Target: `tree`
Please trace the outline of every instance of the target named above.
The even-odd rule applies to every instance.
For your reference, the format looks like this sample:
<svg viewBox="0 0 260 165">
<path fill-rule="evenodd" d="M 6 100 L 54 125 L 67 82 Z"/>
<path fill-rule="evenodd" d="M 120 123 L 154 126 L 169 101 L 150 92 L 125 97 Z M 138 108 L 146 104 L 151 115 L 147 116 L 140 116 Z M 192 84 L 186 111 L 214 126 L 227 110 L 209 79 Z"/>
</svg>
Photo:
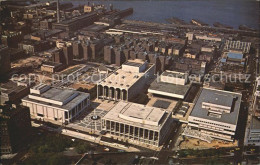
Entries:
<svg viewBox="0 0 260 165">
<path fill-rule="evenodd" d="M 84 153 L 90 149 L 90 147 L 87 143 L 83 143 L 82 145 L 82 143 L 78 143 L 76 146 L 76 151 L 80 154 Z"/>
</svg>

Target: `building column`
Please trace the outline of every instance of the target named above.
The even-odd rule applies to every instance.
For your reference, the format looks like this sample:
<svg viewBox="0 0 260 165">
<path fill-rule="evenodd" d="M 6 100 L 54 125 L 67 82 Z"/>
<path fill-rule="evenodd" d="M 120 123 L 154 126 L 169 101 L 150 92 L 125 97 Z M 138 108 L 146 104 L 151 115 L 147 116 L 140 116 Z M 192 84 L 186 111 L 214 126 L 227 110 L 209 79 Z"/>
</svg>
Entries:
<svg viewBox="0 0 260 165">
<path fill-rule="evenodd" d="M 99 85 L 97 85 L 97 99 L 99 99 Z"/>
<path fill-rule="evenodd" d="M 160 134 L 160 132 L 158 132 L 158 140 L 157 138 L 158 146 L 159 146 Z"/>
<path fill-rule="evenodd" d="M 125 123 L 124 125 L 124 138 L 125 136 Z"/>
<path fill-rule="evenodd" d="M 110 89 L 109 87 L 107 91 L 108 92 L 107 95 L 109 100 L 110 98 Z"/>
<path fill-rule="evenodd" d="M 150 139 L 149 140 L 150 135 L 150 130 L 148 130 L 148 142 Z"/>
<path fill-rule="evenodd" d="M 102 85 L 103 94 L 102 95 L 104 96 L 102 96 L 104 100 L 105 94 L 105 89 Z"/>
<path fill-rule="evenodd" d="M 111 135 L 112 127 L 111 129 L 112 123 L 111 125 L 112 122 L 110 120 L 110 133 Z"/>
<path fill-rule="evenodd" d="M 114 122 L 114 134 L 116 131 L 116 122 Z"/>
<path fill-rule="evenodd" d="M 115 100 L 119 100 L 117 98 L 118 93 L 116 89 L 115 88 L 114 95 Z"/>
<path fill-rule="evenodd" d="M 119 134 L 121 134 L 121 124 L 119 122 Z"/>
<path fill-rule="evenodd" d="M 138 127 L 138 141 L 140 141 L 140 127 Z"/>
</svg>

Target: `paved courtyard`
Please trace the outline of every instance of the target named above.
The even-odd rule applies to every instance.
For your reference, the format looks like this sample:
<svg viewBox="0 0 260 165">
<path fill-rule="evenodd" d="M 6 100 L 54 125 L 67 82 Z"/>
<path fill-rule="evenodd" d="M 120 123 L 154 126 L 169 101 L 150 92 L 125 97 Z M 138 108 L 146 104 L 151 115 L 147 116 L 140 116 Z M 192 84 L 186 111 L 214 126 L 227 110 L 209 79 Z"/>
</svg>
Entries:
<svg viewBox="0 0 260 165">
<path fill-rule="evenodd" d="M 106 111 L 98 109 L 94 109 L 93 111 L 83 114 L 75 121 L 74 122 L 69 124 L 67 127 L 76 128 L 85 131 L 92 132 L 96 132 L 96 131 L 100 132 L 101 130 L 101 118 L 109 111 Z M 92 119 L 93 116 L 97 116 L 99 117 L 95 120 Z"/>
</svg>

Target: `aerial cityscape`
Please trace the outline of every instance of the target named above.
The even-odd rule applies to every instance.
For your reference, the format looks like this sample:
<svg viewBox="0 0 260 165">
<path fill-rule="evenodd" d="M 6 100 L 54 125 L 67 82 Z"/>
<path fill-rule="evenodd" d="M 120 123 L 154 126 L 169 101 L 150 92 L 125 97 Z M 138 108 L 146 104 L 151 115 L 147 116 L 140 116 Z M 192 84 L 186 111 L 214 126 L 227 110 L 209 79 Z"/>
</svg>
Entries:
<svg viewBox="0 0 260 165">
<path fill-rule="evenodd" d="M 260 66 L 259 62 L 260 36 L 260 2 L 252 0 L 245 1 L 241 0 L 165 0 L 136 1 L 126 0 L 122 1 L 52 0 L 0 0 L 0 148 L 1 164 L 61 165 L 70 164 L 102 164 L 106 165 L 143 164 L 173 165 L 178 164 L 260 164 Z"/>
</svg>

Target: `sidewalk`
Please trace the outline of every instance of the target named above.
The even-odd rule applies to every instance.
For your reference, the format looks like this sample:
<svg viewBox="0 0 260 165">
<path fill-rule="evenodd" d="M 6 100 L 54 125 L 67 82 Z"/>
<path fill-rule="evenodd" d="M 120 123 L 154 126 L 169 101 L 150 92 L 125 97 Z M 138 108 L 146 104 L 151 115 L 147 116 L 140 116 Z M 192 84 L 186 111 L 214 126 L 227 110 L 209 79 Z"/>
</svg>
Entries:
<svg viewBox="0 0 260 165">
<path fill-rule="evenodd" d="M 69 130 L 63 129 L 62 128 L 61 134 L 68 136 L 74 137 L 80 139 L 85 140 L 102 145 L 103 145 L 119 149 L 125 150 L 127 152 L 139 152 L 140 150 L 136 148 L 129 146 L 131 147 L 127 147 L 121 144 L 116 143 L 112 142 L 114 143 L 111 143 L 100 140 L 100 137 L 94 137 L 90 135 L 88 135 L 81 133 Z"/>
</svg>

